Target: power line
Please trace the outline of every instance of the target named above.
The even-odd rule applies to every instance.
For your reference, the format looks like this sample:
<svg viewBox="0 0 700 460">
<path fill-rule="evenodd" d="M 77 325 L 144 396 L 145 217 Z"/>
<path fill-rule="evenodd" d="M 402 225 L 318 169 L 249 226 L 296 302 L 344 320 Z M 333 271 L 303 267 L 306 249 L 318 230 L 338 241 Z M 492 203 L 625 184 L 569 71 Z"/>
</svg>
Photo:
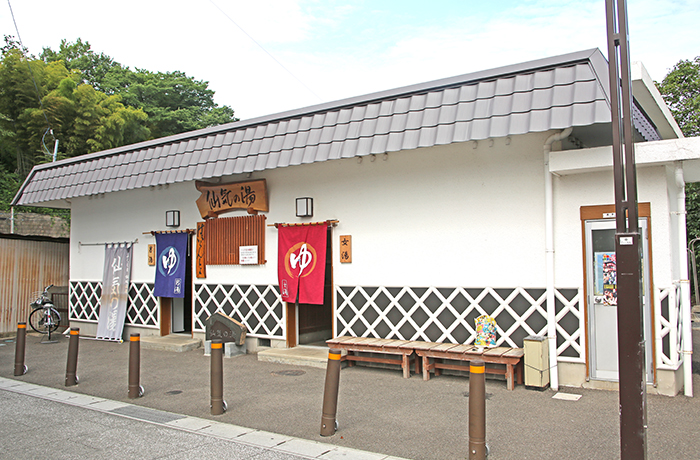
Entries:
<svg viewBox="0 0 700 460">
<path fill-rule="evenodd" d="M 220 7 L 212 0 L 209 1 L 230 21 L 250 39 L 254 43 L 268 55 L 272 59 L 281 67 L 303 86 L 320 101 L 323 101 L 323 99 L 293 73 L 288 69 L 247 32 L 237 23 Z"/>
</svg>

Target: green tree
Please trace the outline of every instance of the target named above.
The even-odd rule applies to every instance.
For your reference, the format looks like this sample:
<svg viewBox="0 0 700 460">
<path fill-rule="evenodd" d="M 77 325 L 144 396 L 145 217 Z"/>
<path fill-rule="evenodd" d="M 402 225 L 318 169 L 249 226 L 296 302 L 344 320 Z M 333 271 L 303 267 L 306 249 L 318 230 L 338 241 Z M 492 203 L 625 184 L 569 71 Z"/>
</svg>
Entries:
<svg viewBox="0 0 700 460">
<path fill-rule="evenodd" d="M 182 72 L 153 72 L 142 69 L 132 71 L 127 68 L 112 68 L 101 84 L 107 94 L 120 94 L 125 104 L 132 107 L 143 109 L 149 116 L 148 126 L 154 138 L 158 138 L 235 121 L 234 110 L 227 106 L 219 107 L 214 101 L 214 91 L 208 88 L 208 82 L 196 80 Z"/>
<path fill-rule="evenodd" d="M 657 86 L 685 136 L 700 136 L 700 55 L 692 60 L 680 60 Z"/>
<path fill-rule="evenodd" d="M 147 125 L 153 138 L 158 138 L 235 121 L 234 110 L 228 106 L 218 106 L 214 101 L 214 91 L 208 88 L 208 82 L 197 80 L 180 71 L 166 72 L 153 72 L 143 69 L 132 70 L 118 63 L 104 53 L 96 54 L 89 43 L 79 39 L 74 43 L 63 40 L 57 52 L 45 47 L 41 56 L 46 63 L 61 61 L 65 63 L 67 69 L 80 71 L 84 82 L 109 95 L 119 95 L 126 106 L 141 109 L 148 115 Z"/>
<path fill-rule="evenodd" d="M 179 71 L 161 73 L 140 69 L 134 71 L 118 63 L 104 53 L 95 53 L 88 42 L 79 39 L 75 42 L 62 41 L 58 51 L 45 48 L 39 58 L 32 56 L 12 36 L 5 36 L 5 44 L 0 49 L 0 178 L 3 182 L 0 188 L 0 209 L 8 203 L 33 165 L 50 161 L 55 142 L 58 138 L 58 158 L 66 158 L 225 123 L 237 120 L 232 108 L 214 104 L 214 91 L 208 88 L 208 82 L 196 80 Z"/>
<path fill-rule="evenodd" d="M 119 95 L 108 95 L 98 91 L 90 85 L 82 83 L 81 71 L 67 69 L 62 61 L 45 62 L 38 59 L 26 59 L 18 49 L 8 49 L 0 62 L 0 111 L 4 116 L 0 121 L 4 133 L 3 144 L 13 145 L 16 156 L 14 164 L 9 158 L 2 159 L 8 171 L 17 170 L 23 175 L 28 171 L 20 166 L 24 164 L 33 165 L 50 160 L 55 138 L 59 140 L 59 158 L 71 157 L 94 152 L 148 139 L 151 135 L 146 125 L 147 115 L 142 110 L 123 105 Z"/>
<path fill-rule="evenodd" d="M 82 82 L 91 86 L 99 91 L 105 91 L 100 85 L 109 71 L 116 68 L 121 68 L 120 64 L 116 62 L 109 56 L 103 53 L 95 53 L 91 48 L 90 42 L 84 42 L 79 38 L 73 43 L 69 42 L 63 38 L 57 52 L 48 47 L 44 49 L 40 56 L 43 61 L 47 63 L 62 61 L 67 69 L 80 71 Z"/>
</svg>

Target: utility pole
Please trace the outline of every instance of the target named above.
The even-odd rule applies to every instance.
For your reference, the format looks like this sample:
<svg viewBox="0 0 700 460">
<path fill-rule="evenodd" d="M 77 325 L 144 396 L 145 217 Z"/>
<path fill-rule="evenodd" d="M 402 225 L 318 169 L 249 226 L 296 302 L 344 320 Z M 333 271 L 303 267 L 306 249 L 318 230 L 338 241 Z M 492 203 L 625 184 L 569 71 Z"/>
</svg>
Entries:
<svg viewBox="0 0 700 460">
<path fill-rule="evenodd" d="M 620 429 L 621 460 L 646 460 L 646 410 L 645 347 L 643 333 L 641 250 L 638 217 L 636 172 L 632 125 L 632 101 L 626 0 L 606 0 L 606 16 L 613 140 L 613 153 L 616 217 L 616 233 L 615 238 L 618 294 L 617 300 L 619 367 Z"/>
</svg>

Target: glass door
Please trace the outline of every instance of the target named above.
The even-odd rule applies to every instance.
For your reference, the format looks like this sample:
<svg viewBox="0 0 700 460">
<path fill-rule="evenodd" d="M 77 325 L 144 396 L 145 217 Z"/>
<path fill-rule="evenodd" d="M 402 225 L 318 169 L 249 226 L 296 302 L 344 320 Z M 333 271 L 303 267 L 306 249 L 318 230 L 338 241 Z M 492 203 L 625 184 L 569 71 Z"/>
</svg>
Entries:
<svg viewBox="0 0 700 460">
<path fill-rule="evenodd" d="M 617 278 L 615 244 L 615 220 L 601 220 L 599 221 L 586 221 L 586 254 L 587 268 L 588 327 L 590 378 L 600 380 L 618 380 L 617 301 Z M 647 263 L 649 250 L 646 219 L 640 219 L 642 252 L 643 288 L 643 315 L 647 381 L 652 383 L 653 379 L 651 340 L 651 303 L 649 273 Z"/>
</svg>

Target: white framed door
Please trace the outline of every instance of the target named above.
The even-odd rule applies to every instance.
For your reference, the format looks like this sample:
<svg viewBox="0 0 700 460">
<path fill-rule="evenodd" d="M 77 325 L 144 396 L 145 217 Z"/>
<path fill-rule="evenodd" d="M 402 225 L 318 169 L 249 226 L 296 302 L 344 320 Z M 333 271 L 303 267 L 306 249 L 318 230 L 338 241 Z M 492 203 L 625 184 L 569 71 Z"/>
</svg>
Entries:
<svg viewBox="0 0 700 460">
<path fill-rule="evenodd" d="M 618 341 L 617 332 L 618 328 L 617 307 L 617 278 L 615 244 L 616 225 L 613 219 L 585 221 L 588 316 L 589 362 L 591 379 L 617 381 L 619 377 L 618 372 Z M 646 218 L 641 218 L 640 222 L 642 253 L 643 291 L 643 313 L 645 349 L 645 359 L 647 382 L 653 382 L 652 338 L 651 315 L 651 287 L 648 263 L 649 257 L 649 244 Z"/>
</svg>

